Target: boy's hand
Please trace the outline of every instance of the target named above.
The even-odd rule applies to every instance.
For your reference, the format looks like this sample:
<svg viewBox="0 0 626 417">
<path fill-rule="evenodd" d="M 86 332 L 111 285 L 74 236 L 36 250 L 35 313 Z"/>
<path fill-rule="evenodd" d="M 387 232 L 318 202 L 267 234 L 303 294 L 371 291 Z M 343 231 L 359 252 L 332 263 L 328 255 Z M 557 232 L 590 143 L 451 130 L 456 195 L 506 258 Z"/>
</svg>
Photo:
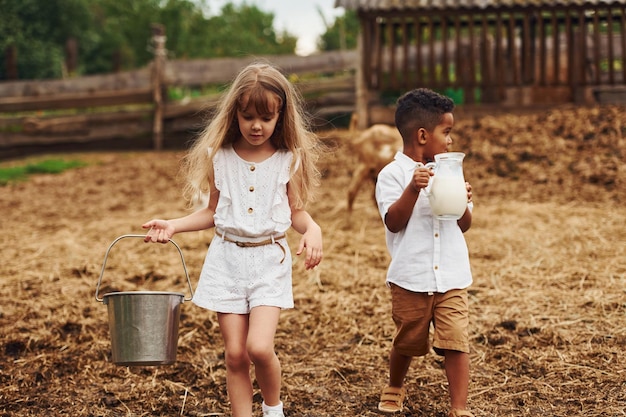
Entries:
<svg viewBox="0 0 626 417">
<path fill-rule="evenodd" d="M 434 175 L 434 173 L 431 169 L 424 166 L 419 166 L 414 170 L 412 179 L 411 184 L 414 190 L 414 191 L 418 192 L 422 189 L 427 187 L 429 183 L 430 177 Z"/>
<path fill-rule="evenodd" d="M 465 184 L 467 192 L 467 202 L 470 203 L 472 202 L 472 187 L 470 183 L 469 182 L 465 182 Z"/>
<path fill-rule="evenodd" d="M 151 242 L 168 243 L 171 238 L 174 234 L 175 230 L 171 223 L 165 220 L 154 219 L 142 225 L 142 228 L 149 229 L 144 239 L 144 242 Z"/>
</svg>

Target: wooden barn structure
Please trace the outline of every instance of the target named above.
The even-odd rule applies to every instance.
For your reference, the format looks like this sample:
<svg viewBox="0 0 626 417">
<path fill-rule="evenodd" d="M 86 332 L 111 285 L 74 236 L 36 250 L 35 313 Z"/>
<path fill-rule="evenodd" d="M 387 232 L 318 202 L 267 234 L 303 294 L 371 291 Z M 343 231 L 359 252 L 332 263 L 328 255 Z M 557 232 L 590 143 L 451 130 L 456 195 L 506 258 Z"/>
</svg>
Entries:
<svg viewBox="0 0 626 417">
<path fill-rule="evenodd" d="M 357 11 L 361 28 L 359 73 L 357 79 L 357 111 L 360 128 L 389 118 L 384 109 L 402 92 L 417 87 L 428 87 L 447 94 L 464 104 L 492 104 L 502 107 L 534 106 L 568 103 L 589 103 L 598 100 L 621 100 L 626 88 L 626 0 L 336 0 L 335 6 Z"/>
</svg>

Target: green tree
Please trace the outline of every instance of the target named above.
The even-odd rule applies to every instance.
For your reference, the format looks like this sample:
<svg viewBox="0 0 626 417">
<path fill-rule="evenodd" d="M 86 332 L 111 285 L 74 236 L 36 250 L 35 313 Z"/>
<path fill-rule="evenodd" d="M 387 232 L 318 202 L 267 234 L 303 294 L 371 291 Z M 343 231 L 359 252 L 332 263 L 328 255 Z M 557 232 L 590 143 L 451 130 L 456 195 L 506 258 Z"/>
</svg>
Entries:
<svg viewBox="0 0 626 417">
<path fill-rule="evenodd" d="M 87 55 L 83 57 L 86 73 L 107 72 L 112 70 L 113 58 L 117 55 L 121 61 L 123 69 L 130 69 L 140 67 L 148 63 L 153 58 L 149 47 L 149 42 L 151 34 L 151 23 L 156 22 L 161 22 L 161 0 L 136 0 L 130 1 L 108 0 L 95 0 L 91 4 L 94 21 L 94 29 L 89 35 L 89 40 L 82 51 Z"/>
<path fill-rule="evenodd" d="M 208 22 L 212 35 L 207 41 L 207 52 L 214 57 L 239 56 L 252 54 L 256 55 L 273 54 L 291 54 L 295 53 L 297 38 L 287 32 L 277 33 L 273 26 L 274 14 L 263 12 L 255 6 L 244 4 L 238 7 L 230 3 L 222 7 L 221 14 L 210 18 Z"/>
<path fill-rule="evenodd" d="M 9 46 L 14 46 L 17 51 L 19 77 L 23 79 L 57 78 L 63 75 L 65 56 L 64 48 L 68 37 L 78 41 L 78 74 L 106 73 L 118 69 L 131 69 L 146 66 L 153 58 L 150 42 L 152 23 L 160 23 L 166 27 L 166 47 L 171 58 L 204 58 L 249 55 L 294 54 L 297 38 L 286 32 L 277 33 L 273 26 L 274 14 L 261 11 L 255 6 L 226 4 L 219 15 L 207 17 L 203 10 L 207 4 L 202 0 L 0 0 L 0 79 L 6 78 L 5 52 Z"/>
<path fill-rule="evenodd" d="M 0 62 L 0 79 L 6 78 L 6 66 L 4 52 L 7 48 L 12 46 L 16 48 L 18 56 L 18 72 L 21 78 L 48 78 L 59 77 L 63 73 L 65 41 L 71 37 L 77 37 L 88 28 L 90 20 L 90 14 L 87 0 L 50 0 L 43 2 L 36 0 L 0 0 Z"/>
<path fill-rule="evenodd" d="M 318 42 L 318 49 L 322 51 L 328 51 L 344 49 L 355 49 L 357 46 L 357 41 L 359 33 L 359 20 L 355 10 L 347 10 L 343 16 L 338 16 L 332 24 L 326 24 L 326 32 L 322 34 Z"/>
<path fill-rule="evenodd" d="M 171 0 L 162 8 L 160 22 L 166 27 L 167 47 L 173 58 L 197 58 L 206 56 L 205 44 L 207 37 L 211 36 L 210 29 L 200 7 L 195 3 L 188 1 L 175 1 Z"/>
</svg>

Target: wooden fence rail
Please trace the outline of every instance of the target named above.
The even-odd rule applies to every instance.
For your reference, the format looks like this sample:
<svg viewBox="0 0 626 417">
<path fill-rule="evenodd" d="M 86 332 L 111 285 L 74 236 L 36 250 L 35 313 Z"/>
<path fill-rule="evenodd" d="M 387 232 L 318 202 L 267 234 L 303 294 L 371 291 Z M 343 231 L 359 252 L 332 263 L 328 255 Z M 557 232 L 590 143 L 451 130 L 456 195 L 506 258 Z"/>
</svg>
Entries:
<svg viewBox="0 0 626 417">
<path fill-rule="evenodd" d="M 353 112 L 355 100 L 355 74 L 358 58 L 356 51 L 335 51 L 307 57 L 293 56 L 273 56 L 196 60 L 158 61 L 157 56 L 148 68 L 120 73 L 96 76 L 87 76 L 61 80 L 0 82 L 0 158 L 18 154 L 20 148 L 61 143 L 81 143 L 110 139 L 131 139 L 135 137 L 153 135 L 153 145 L 156 150 L 163 148 L 163 134 L 168 142 L 200 128 L 206 119 L 206 114 L 216 103 L 217 95 L 170 100 L 165 93 L 170 89 L 180 87 L 184 90 L 228 83 L 246 65 L 255 61 L 266 60 L 281 68 L 296 84 L 304 96 L 309 111 L 319 123 L 327 123 L 329 116 Z"/>
</svg>

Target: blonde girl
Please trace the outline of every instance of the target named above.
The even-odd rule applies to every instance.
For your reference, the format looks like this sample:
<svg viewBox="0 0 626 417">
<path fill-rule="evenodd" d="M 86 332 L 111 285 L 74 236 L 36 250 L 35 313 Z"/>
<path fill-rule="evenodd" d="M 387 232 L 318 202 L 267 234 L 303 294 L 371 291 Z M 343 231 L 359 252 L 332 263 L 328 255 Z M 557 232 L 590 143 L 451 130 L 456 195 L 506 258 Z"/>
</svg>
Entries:
<svg viewBox="0 0 626 417">
<path fill-rule="evenodd" d="M 274 349 L 274 339 L 281 309 L 293 307 L 291 254 L 285 238 L 286 231 L 291 227 L 302 235 L 295 253 L 304 254 L 305 269 L 315 268 L 322 259 L 322 230 L 305 209 L 320 176 L 315 164 L 319 149 L 317 137 L 309 129 L 301 98 L 292 85 L 277 68 L 265 63 L 253 63 L 242 70 L 224 95 L 217 111 L 184 160 L 187 182 L 184 193 L 190 201 L 200 193 L 209 194 L 207 206 L 184 217 L 170 220 L 153 219 L 142 226 L 148 230 L 144 241 L 166 243 L 177 233 L 215 228 L 215 233 L 207 253 L 193 301 L 197 305 L 217 312 L 220 329 L 224 341 L 228 393 L 234 417 L 252 417 L 253 401 L 253 388 L 249 365 L 254 364 L 256 379 L 263 398 L 262 408 L 264 417 L 283 417 L 283 405 L 280 399 L 281 367 Z"/>
</svg>

